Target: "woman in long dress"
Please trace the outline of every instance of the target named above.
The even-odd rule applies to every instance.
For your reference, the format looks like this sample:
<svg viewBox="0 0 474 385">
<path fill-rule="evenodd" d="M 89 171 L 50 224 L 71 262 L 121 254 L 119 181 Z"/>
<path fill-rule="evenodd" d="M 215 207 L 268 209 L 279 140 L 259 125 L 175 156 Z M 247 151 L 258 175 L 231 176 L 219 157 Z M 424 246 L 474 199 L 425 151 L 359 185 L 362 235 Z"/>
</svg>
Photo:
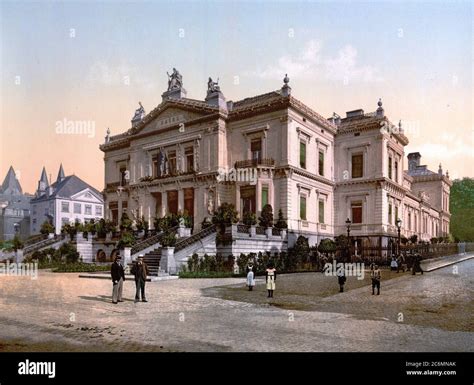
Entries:
<svg viewBox="0 0 474 385">
<path fill-rule="evenodd" d="M 271 262 L 266 270 L 266 282 L 268 294 L 268 298 L 273 298 L 273 293 L 275 289 L 276 275 L 276 271 L 273 264 Z"/>
<path fill-rule="evenodd" d="M 250 265 L 249 267 L 248 265 L 247 282 L 248 290 L 251 291 L 252 291 L 255 284 L 254 274 L 252 266 Z"/>
</svg>

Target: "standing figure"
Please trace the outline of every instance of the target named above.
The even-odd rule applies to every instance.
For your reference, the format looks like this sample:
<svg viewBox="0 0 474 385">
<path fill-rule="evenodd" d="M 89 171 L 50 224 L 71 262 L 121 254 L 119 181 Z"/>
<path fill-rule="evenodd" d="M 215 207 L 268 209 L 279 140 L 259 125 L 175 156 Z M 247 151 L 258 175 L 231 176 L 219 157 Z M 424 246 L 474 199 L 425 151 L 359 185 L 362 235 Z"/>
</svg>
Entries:
<svg viewBox="0 0 474 385">
<path fill-rule="evenodd" d="M 121 259 L 120 256 L 116 256 L 113 263 L 111 267 L 111 275 L 113 283 L 112 304 L 116 304 L 119 302 L 123 302 L 122 298 L 123 284 L 125 277 L 124 269 L 120 262 Z"/>
<path fill-rule="evenodd" d="M 423 274 L 423 270 L 421 266 L 421 262 L 422 258 L 420 254 L 416 254 L 414 258 L 414 260 L 412 270 L 412 275 L 415 275 L 417 271 L 418 272 L 422 272 L 420 273 Z"/>
<path fill-rule="evenodd" d="M 395 257 L 392 257 L 391 264 L 390 263 L 391 271 L 393 271 L 397 270 L 398 273 L 398 263 Z"/>
<path fill-rule="evenodd" d="M 400 254 L 397 260 L 397 273 L 399 273 L 400 267 L 405 273 L 406 267 L 405 258 L 403 254 Z"/>
<path fill-rule="evenodd" d="M 255 284 L 254 274 L 252 265 L 249 265 L 248 268 L 247 278 L 247 282 L 248 290 L 251 291 L 252 291 Z"/>
<path fill-rule="evenodd" d="M 147 302 L 145 294 L 145 285 L 147 277 L 149 272 L 147 264 L 143 260 L 143 254 L 139 254 L 138 260 L 133 266 L 131 272 L 135 277 L 136 288 L 135 303 L 140 301 L 140 293 L 142 302 Z"/>
<path fill-rule="evenodd" d="M 378 267 L 378 265 L 374 265 L 374 267 L 372 271 L 371 270 L 372 288 L 372 295 L 374 295 L 375 288 L 377 288 L 377 295 L 381 294 L 380 293 L 380 287 L 381 273 Z"/>
<path fill-rule="evenodd" d="M 266 270 L 266 282 L 268 294 L 268 298 L 273 298 L 273 293 L 275 289 L 276 275 L 276 271 L 272 262 L 271 264 L 271 261 Z"/>
<path fill-rule="evenodd" d="M 340 288 L 340 292 L 344 292 L 344 285 L 346 281 L 345 270 L 344 268 L 340 269 L 339 269 L 338 273 L 337 271 L 338 283 Z"/>
</svg>

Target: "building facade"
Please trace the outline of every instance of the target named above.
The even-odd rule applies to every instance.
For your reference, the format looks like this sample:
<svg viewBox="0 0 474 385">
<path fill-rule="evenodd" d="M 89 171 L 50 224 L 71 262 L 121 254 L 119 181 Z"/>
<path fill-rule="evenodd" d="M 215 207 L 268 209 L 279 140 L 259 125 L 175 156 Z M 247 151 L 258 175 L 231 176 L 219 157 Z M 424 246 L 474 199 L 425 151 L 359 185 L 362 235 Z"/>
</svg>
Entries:
<svg viewBox="0 0 474 385">
<path fill-rule="evenodd" d="M 39 234 L 42 224 L 46 221 L 50 222 L 55 228 L 55 233 L 59 235 L 63 225 L 67 223 L 72 224 L 77 221 L 83 223 L 92 219 L 97 220 L 104 217 L 104 201 L 101 193 L 75 175 L 66 176 L 61 164 L 55 183 L 49 184 L 45 168 L 43 168 L 35 196 L 31 201 L 31 234 Z"/>
<path fill-rule="evenodd" d="M 4 180 L 0 188 L 0 240 L 12 240 L 16 235 L 22 239 L 26 239 L 30 234 L 30 201 L 33 196 L 28 194 L 24 194 L 13 167 L 10 167 Z"/>
<path fill-rule="evenodd" d="M 347 217 L 352 221 L 352 235 L 374 242 L 385 243 L 396 234 L 396 218 L 402 219 L 403 234 L 417 233 L 422 238 L 449 231 L 449 211 L 446 206 L 438 206 L 438 192 L 449 195 L 450 181 L 446 175 L 436 174 L 437 180 L 428 181 L 404 171 L 404 148 L 409 142 L 400 127 L 396 127 L 386 118 L 381 101 L 376 112 L 367 115 L 361 110 L 348 112 L 345 119 L 336 115 L 328 120 L 291 95 L 288 76 L 279 90 L 233 102 L 226 100 L 218 84 L 209 79 L 207 95 L 204 100 L 188 99 L 179 72 L 174 70 L 160 104 L 147 115 L 141 103 L 133 116 L 130 130 L 110 137 L 110 130 L 100 148 L 104 152 L 105 172 L 105 216 L 117 223 L 124 211 L 135 220 L 142 216 L 152 224 L 154 218 L 170 213 L 187 212 L 194 218 L 194 230 L 200 230 L 200 223 L 224 202 L 233 203 L 242 218 L 247 211 L 259 215 L 265 204 L 271 204 L 276 215 L 280 208 L 288 223 L 288 241 L 290 246 L 298 235 L 305 235 L 313 245 L 322 239 L 345 233 Z M 439 225 L 432 230 L 414 224 L 424 219 Z M 409 215 L 413 225 L 406 223 Z M 433 182 L 433 188 L 424 186 Z"/>
</svg>

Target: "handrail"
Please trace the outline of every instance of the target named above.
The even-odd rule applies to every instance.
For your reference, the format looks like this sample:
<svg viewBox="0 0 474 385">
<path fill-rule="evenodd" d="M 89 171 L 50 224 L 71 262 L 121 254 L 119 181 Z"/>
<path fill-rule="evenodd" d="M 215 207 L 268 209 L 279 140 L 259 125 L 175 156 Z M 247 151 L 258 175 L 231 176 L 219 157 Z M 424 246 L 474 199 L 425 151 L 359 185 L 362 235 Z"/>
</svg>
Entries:
<svg viewBox="0 0 474 385">
<path fill-rule="evenodd" d="M 192 244 L 201 239 L 215 232 L 216 232 L 216 228 L 215 224 L 205 228 L 196 233 L 189 237 L 183 239 L 176 242 L 174 250 L 176 252 L 183 249 L 187 246 Z"/>
<path fill-rule="evenodd" d="M 137 243 L 132 247 L 131 252 L 132 255 L 137 253 L 155 244 L 160 242 L 164 235 L 168 232 L 173 232 L 177 230 L 179 226 L 180 225 L 178 225 L 171 228 L 167 231 L 161 232 L 142 241 L 138 243 Z"/>
</svg>

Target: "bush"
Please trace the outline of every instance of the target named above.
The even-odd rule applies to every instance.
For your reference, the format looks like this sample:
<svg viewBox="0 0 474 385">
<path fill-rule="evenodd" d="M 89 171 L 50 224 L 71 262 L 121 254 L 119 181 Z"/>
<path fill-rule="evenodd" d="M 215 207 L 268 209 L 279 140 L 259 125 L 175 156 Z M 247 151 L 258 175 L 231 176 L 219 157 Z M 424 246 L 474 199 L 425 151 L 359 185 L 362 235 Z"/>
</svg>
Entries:
<svg viewBox="0 0 474 385">
<path fill-rule="evenodd" d="M 235 209 L 234 205 L 226 203 L 223 203 L 217 210 L 214 214 L 212 218 L 213 224 L 219 225 L 222 227 L 229 226 L 232 224 L 238 223 L 239 220 L 237 211 Z"/>
<path fill-rule="evenodd" d="M 160 243 L 162 247 L 174 247 L 176 243 L 176 236 L 174 232 L 169 233 L 169 232 L 162 237 Z"/>
<path fill-rule="evenodd" d="M 259 218 L 259 222 L 260 226 L 267 228 L 269 227 L 273 227 L 273 219 L 274 221 L 273 214 L 273 209 L 271 205 L 267 204 L 262 208 L 262 212 L 260 217 Z"/>
<path fill-rule="evenodd" d="M 336 243 L 332 240 L 328 238 L 326 238 L 321 240 L 319 245 L 318 246 L 318 251 L 327 255 L 336 251 Z"/>
<path fill-rule="evenodd" d="M 70 243 L 65 243 L 61 245 L 59 249 L 55 251 L 53 258 L 53 260 L 58 261 L 65 261 L 68 263 L 74 263 L 78 261 L 80 256 L 80 255 L 77 251 L 75 246 Z"/>
<path fill-rule="evenodd" d="M 255 214 L 251 212 L 245 212 L 243 216 L 243 223 L 248 226 L 256 225 L 257 223 L 257 219 Z"/>
<path fill-rule="evenodd" d="M 118 249 L 122 249 L 126 247 L 131 247 L 135 244 L 136 240 L 134 236 L 131 232 L 124 232 L 121 237 L 116 246 Z"/>
<path fill-rule="evenodd" d="M 19 249 L 22 249 L 24 245 L 24 244 L 17 235 L 15 235 L 12 242 L 12 247 L 15 252 Z"/>
<path fill-rule="evenodd" d="M 55 228 L 49 221 L 45 221 L 41 226 L 40 231 L 40 233 L 45 235 L 48 234 L 53 233 L 55 232 Z"/>
<path fill-rule="evenodd" d="M 201 225 L 201 229 L 204 229 L 209 227 L 212 226 L 212 221 L 207 217 L 205 217 L 202 222 Z"/>
<path fill-rule="evenodd" d="M 110 265 L 96 265 L 87 263 L 79 262 L 73 263 L 61 263 L 56 265 L 56 267 L 53 267 L 53 272 L 88 272 L 105 271 L 109 272 L 111 267 Z"/>
<path fill-rule="evenodd" d="M 278 214 L 278 219 L 276 224 L 275 225 L 276 228 L 281 229 L 287 229 L 288 227 L 287 222 L 284 220 L 283 215 L 281 208 L 280 207 Z"/>
<path fill-rule="evenodd" d="M 132 229 L 133 222 L 131 220 L 126 212 L 125 211 L 122 215 L 120 222 L 120 229 L 121 231 L 130 232 Z"/>
<path fill-rule="evenodd" d="M 216 272 L 211 272 L 207 271 L 203 272 L 196 272 L 182 271 L 178 274 L 180 278 L 229 278 L 234 276 L 233 272 L 224 271 Z"/>
</svg>

